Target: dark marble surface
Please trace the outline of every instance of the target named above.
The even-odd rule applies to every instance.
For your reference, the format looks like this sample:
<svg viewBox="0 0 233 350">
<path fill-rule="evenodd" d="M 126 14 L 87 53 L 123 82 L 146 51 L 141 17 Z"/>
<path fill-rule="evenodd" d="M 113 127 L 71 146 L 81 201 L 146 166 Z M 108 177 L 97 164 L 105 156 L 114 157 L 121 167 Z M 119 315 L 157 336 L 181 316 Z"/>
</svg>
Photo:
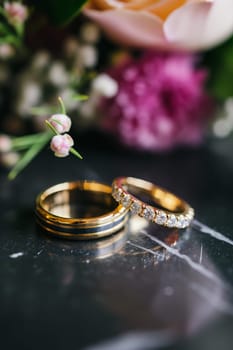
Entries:
<svg viewBox="0 0 233 350">
<path fill-rule="evenodd" d="M 51 185 L 65 181 L 81 179 L 93 179 L 110 184 L 114 176 L 129 175 L 150 180 L 165 187 L 186 199 L 196 210 L 196 218 L 233 241 L 233 217 L 232 213 L 233 195 L 233 141 L 215 143 L 198 150 L 181 150 L 172 154 L 160 156 L 127 151 L 111 145 L 95 135 L 84 137 L 80 147 L 85 160 L 79 161 L 72 157 L 58 160 L 45 150 L 14 182 L 7 182 L 5 170 L 1 169 L 0 269 L 0 336 L 2 349 L 26 349 L 139 350 L 163 348 L 200 350 L 201 349 L 233 349 L 233 245 L 220 240 L 215 234 L 202 233 L 193 227 L 182 232 L 162 229 L 152 224 L 148 226 L 143 220 L 132 219 L 125 231 L 106 239 L 93 242 L 78 242 L 61 240 L 38 234 L 35 227 L 33 211 L 35 198 L 37 194 Z"/>
</svg>

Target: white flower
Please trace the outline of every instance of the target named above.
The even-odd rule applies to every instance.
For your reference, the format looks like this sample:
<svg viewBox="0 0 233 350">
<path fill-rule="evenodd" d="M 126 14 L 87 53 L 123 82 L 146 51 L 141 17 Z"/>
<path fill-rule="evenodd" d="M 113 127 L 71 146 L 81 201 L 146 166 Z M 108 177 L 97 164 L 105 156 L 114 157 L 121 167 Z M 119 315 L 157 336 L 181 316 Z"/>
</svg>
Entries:
<svg viewBox="0 0 233 350">
<path fill-rule="evenodd" d="M 27 76 L 25 79 L 22 79 L 19 89 L 20 89 L 19 101 L 16 107 L 18 113 L 23 116 L 30 114 L 31 108 L 35 106 L 39 103 L 42 93 L 40 86 L 36 81 L 33 81 L 27 80 Z"/>
<path fill-rule="evenodd" d="M 214 122 L 213 127 L 213 132 L 217 137 L 222 138 L 228 137 L 232 132 L 233 130 L 233 97 L 229 97 L 225 102 L 219 118 Z"/>
<path fill-rule="evenodd" d="M 64 89 L 59 91 L 58 95 L 61 96 L 62 99 L 65 105 L 67 105 L 69 109 L 69 111 L 75 110 L 79 107 L 80 103 L 80 101 L 74 98 L 75 92 L 75 91 L 69 88 L 64 88 Z"/>
<path fill-rule="evenodd" d="M 69 81 L 69 77 L 64 65 L 63 64 L 62 62 L 56 61 L 51 66 L 48 74 L 48 78 L 49 82 L 58 87 L 61 87 L 66 85 Z"/>
<path fill-rule="evenodd" d="M 9 152 L 1 154 L 1 162 L 4 166 L 9 167 L 11 167 L 15 165 L 18 161 L 20 157 L 18 153 L 16 152 Z"/>
<path fill-rule="evenodd" d="M 97 102 L 96 98 L 89 97 L 88 101 L 83 102 L 80 107 L 80 112 L 82 116 L 83 117 L 85 118 L 85 122 L 92 120 L 95 116 L 96 106 Z M 99 102 L 99 99 L 98 100 Z"/>
<path fill-rule="evenodd" d="M 8 136 L 4 134 L 0 134 L 0 152 L 6 152 L 10 151 L 12 146 L 12 142 L 9 136 Z"/>
<path fill-rule="evenodd" d="M 15 50 L 10 44 L 4 43 L 5 44 L 0 44 L 0 58 L 3 59 L 7 59 L 13 56 L 15 52 Z"/>
<path fill-rule="evenodd" d="M 81 28 L 81 36 L 82 40 L 88 43 L 93 44 L 97 42 L 100 36 L 100 32 L 99 27 L 95 24 L 91 22 L 87 22 L 89 23 L 85 23 Z"/>
<path fill-rule="evenodd" d="M 47 67 L 50 61 L 50 56 L 48 52 L 44 51 L 39 51 L 39 52 L 35 54 L 32 60 L 31 66 L 32 70 L 42 70 Z"/>
<path fill-rule="evenodd" d="M 72 138 L 69 134 L 66 134 L 62 135 L 57 135 L 52 138 L 50 145 L 51 150 L 54 152 L 56 157 L 65 157 L 69 155 L 70 148 L 74 145 L 74 142 Z"/>
<path fill-rule="evenodd" d="M 53 114 L 49 119 L 50 124 L 55 128 L 58 133 L 64 133 L 69 131 L 71 127 L 71 120 L 67 115 L 63 114 Z"/>
<path fill-rule="evenodd" d="M 71 58 L 77 56 L 79 47 L 79 44 L 77 39 L 73 37 L 68 37 L 70 38 L 67 38 L 64 45 L 64 49 L 65 55 L 69 58 Z"/>
<path fill-rule="evenodd" d="M 95 78 L 92 83 L 92 88 L 93 92 L 97 93 L 102 96 L 110 98 L 116 95 L 116 94 L 118 90 L 118 85 L 116 81 L 106 74 L 101 74 Z"/>
<path fill-rule="evenodd" d="M 81 63 L 84 67 L 91 68 L 95 66 L 97 61 L 97 52 L 95 48 L 93 46 L 89 45 L 82 45 L 80 48 L 79 52 L 80 58 Z"/>
</svg>

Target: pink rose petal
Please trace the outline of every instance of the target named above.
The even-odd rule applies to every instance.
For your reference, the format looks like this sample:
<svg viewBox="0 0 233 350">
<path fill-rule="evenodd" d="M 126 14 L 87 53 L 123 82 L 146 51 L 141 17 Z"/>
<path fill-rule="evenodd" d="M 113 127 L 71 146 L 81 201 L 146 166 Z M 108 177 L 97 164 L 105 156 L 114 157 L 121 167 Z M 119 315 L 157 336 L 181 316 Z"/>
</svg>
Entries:
<svg viewBox="0 0 233 350">
<path fill-rule="evenodd" d="M 166 37 L 169 42 L 173 42 L 178 47 L 190 50 L 198 50 L 208 48 L 217 44 L 231 34 L 233 30 L 233 0 L 215 0 L 213 1 L 205 1 L 186 4 L 175 11 L 168 17 L 164 25 L 164 32 Z"/>
<path fill-rule="evenodd" d="M 161 19 L 149 13 L 142 11 L 139 12 L 137 11 L 121 9 L 114 10 L 98 11 L 89 9 L 85 9 L 83 13 L 96 22 L 106 31 L 107 35 L 118 42 L 124 45 L 137 47 L 144 48 L 149 48 L 162 47 L 165 43 L 165 38 L 163 32 L 163 23 Z"/>
</svg>

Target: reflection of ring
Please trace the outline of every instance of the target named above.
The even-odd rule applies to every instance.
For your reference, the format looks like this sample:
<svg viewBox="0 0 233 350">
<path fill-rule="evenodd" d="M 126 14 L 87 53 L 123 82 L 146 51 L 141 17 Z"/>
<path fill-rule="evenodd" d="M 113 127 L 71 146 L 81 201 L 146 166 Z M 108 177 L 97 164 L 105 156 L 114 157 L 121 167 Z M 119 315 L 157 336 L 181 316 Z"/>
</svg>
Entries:
<svg viewBox="0 0 233 350">
<path fill-rule="evenodd" d="M 41 228 L 50 233 L 64 238 L 77 239 L 90 239 L 102 237 L 110 235 L 122 229 L 126 222 L 128 209 L 115 202 L 111 195 L 111 187 L 100 183 L 89 181 L 78 181 L 76 182 L 68 182 L 56 185 L 48 189 L 38 196 L 36 202 L 36 212 L 37 222 Z"/>
<path fill-rule="evenodd" d="M 104 259 L 109 257 L 117 253 L 119 253 L 126 243 L 128 238 L 128 225 L 125 225 L 125 227 L 116 233 L 109 236 L 98 239 L 86 240 L 78 240 L 71 242 L 67 240 L 54 240 L 52 236 L 51 239 L 47 239 L 47 243 L 46 248 L 50 256 L 71 256 L 75 257 L 77 261 L 88 263 L 90 261 L 98 259 Z M 41 234 L 41 230 L 39 229 L 38 233 Z"/>
<path fill-rule="evenodd" d="M 194 210 L 184 201 L 168 191 L 149 182 L 131 177 L 121 177 L 114 180 L 112 187 L 112 194 L 115 200 L 120 203 L 126 208 L 130 209 L 133 213 L 143 217 L 148 220 L 163 226 L 181 228 L 186 228 L 190 223 L 194 216 Z M 146 197 L 149 201 L 148 205 L 144 201 L 137 199 L 138 195 L 140 199 Z M 153 204 L 149 205 L 152 200 Z"/>
</svg>

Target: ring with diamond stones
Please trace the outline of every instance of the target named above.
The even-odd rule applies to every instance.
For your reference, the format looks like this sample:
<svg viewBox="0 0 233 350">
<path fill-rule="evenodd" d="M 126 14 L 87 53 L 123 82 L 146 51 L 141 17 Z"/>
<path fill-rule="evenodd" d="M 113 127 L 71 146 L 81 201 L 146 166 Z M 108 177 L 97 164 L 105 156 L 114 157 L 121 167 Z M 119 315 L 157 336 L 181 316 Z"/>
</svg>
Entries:
<svg viewBox="0 0 233 350">
<path fill-rule="evenodd" d="M 128 209 L 134 214 L 136 214 L 159 225 L 174 228 L 178 228 L 182 229 L 189 226 L 194 216 L 194 209 L 187 203 L 173 194 L 162 188 L 150 182 L 141 179 L 130 177 L 119 177 L 114 180 L 112 186 L 112 195 L 114 199 Z"/>
</svg>

